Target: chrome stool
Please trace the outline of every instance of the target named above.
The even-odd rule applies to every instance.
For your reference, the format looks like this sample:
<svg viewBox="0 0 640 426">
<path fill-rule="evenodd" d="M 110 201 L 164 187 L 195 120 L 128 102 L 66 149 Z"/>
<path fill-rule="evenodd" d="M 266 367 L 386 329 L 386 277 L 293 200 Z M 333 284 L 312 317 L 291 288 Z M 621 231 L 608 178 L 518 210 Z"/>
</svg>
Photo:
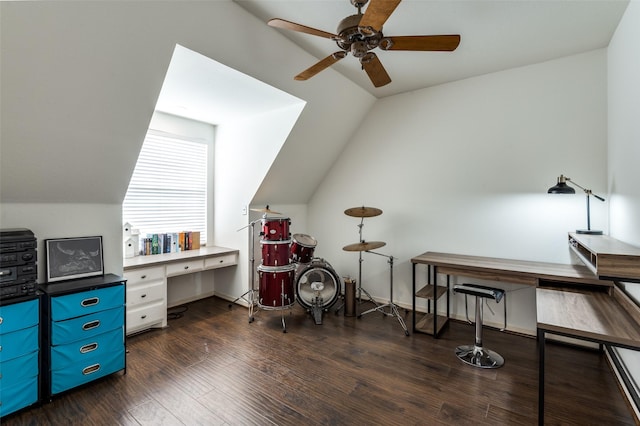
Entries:
<svg viewBox="0 0 640 426">
<path fill-rule="evenodd" d="M 467 303 L 467 295 L 475 296 L 476 302 L 475 333 L 475 344 L 459 346 L 455 349 L 456 356 L 464 362 L 475 367 L 484 368 L 500 368 L 504 363 L 504 358 L 494 351 L 484 348 L 482 342 L 483 310 L 483 298 L 490 298 L 494 300 L 498 303 L 504 298 L 504 328 L 501 329 L 502 332 L 506 327 L 506 292 L 501 289 L 473 284 L 460 284 L 453 287 L 454 293 L 461 293 L 465 295 L 465 310 L 467 313 L 467 322 L 472 323 L 468 318 Z"/>
</svg>

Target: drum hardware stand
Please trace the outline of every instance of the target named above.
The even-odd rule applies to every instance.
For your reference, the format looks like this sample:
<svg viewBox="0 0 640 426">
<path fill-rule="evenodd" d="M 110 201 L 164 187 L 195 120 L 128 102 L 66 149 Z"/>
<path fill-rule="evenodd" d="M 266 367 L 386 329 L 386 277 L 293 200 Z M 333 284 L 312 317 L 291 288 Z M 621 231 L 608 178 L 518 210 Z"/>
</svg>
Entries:
<svg viewBox="0 0 640 426">
<path fill-rule="evenodd" d="M 255 266 L 254 268 L 255 260 L 255 248 L 254 227 L 255 223 L 260 222 L 262 219 L 258 219 L 251 222 L 247 225 L 237 230 L 237 232 L 250 226 L 250 238 L 251 242 L 250 247 L 250 254 L 251 275 L 249 289 L 244 293 L 229 304 L 230 309 L 238 300 L 242 299 L 246 301 L 249 307 L 249 323 L 254 322 L 254 307 L 256 303 L 255 294 L 256 290 L 254 286 L 255 280 Z M 266 213 L 262 216 L 266 218 Z"/>
<path fill-rule="evenodd" d="M 362 316 L 372 312 L 378 311 L 382 313 L 387 316 L 396 317 L 404 330 L 405 335 L 409 337 L 409 332 L 405 323 L 403 319 L 400 315 L 396 305 L 393 302 L 393 256 L 389 256 L 371 251 L 366 252 L 389 258 L 388 262 L 390 266 L 390 294 L 389 303 L 382 305 L 378 305 L 375 307 L 358 315 L 358 318 L 361 318 Z M 388 307 L 390 311 L 386 312 L 384 308 Z"/>
<path fill-rule="evenodd" d="M 311 282 L 311 287 L 315 292 L 315 297 L 314 295 L 311 311 L 313 317 L 316 325 L 322 325 L 322 318 L 324 309 L 323 308 L 323 303 L 324 301 L 320 294 L 320 293 L 324 288 L 324 284 L 320 282 Z"/>
<path fill-rule="evenodd" d="M 362 264 L 363 260 L 362 251 L 359 251 L 359 259 L 358 282 L 358 302 L 362 304 L 362 292 L 364 292 L 370 301 L 376 305 L 376 308 L 380 306 L 373 298 L 362 286 Z M 364 217 L 362 217 L 361 222 L 358 226 L 359 230 L 359 239 L 360 243 L 366 243 L 362 237 L 362 229 L 364 225 Z"/>
</svg>

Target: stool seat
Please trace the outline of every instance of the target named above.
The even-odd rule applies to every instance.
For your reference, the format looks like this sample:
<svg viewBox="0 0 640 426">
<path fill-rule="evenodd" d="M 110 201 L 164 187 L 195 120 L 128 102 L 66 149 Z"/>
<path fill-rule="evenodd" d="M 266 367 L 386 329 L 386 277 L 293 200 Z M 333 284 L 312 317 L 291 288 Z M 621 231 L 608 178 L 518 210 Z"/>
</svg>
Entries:
<svg viewBox="0 0 640 426">
<path fill-rule="evenodd" d="M 458 346 L 455 351 L 457 357 L 464 362 L 475 367 L 484 368 L 496 368 L 501 367 L 504 363 L 504 358 L 494 351 L 484 348 L 482 344 L 483 304 L 482 299 L 492 299 L 498 303 L 506 296 L 506 292 L 501 289 L 481 285 L 464 283 L 466 284 L 462 284 L 454 285 L 453 289 L 454 293 L 461 293 L 465 295 L 465 307 L 466 305 L 466 296 L 468 295 L 476 297 L 476 312 L 475 325 L 476 329 L 475 344 Z M 506 304 L 505 306 L 505 329 L 506 327 Z"/>
</svg>

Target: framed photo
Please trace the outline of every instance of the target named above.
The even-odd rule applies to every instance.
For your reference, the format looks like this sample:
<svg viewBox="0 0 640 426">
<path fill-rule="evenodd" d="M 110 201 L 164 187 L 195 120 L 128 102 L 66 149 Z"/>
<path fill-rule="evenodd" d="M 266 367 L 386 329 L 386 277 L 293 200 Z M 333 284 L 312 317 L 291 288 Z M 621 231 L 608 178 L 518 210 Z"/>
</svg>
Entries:
<svg viewBox="0 0 640 426">
<path fill-rule="evenodd" d="M 96 236 L 92 237 L 67 238 L 57 239 L 45 239 L 47 282 L 53 282 L 72 279 L 95 276 L 104 275 L 102 240 L 102 236 Z"/>
</svg>

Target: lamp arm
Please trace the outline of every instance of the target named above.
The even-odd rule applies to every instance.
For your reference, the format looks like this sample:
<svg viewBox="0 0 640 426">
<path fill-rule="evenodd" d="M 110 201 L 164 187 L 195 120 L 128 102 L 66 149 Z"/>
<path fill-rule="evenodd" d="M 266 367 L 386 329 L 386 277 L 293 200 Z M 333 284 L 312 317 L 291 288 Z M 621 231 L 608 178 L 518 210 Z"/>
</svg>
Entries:
<svg viewBox="0 0 640 426">
<path fill-rule="evenodd" d="M 583 187 L 574 181 L 567 177 L 565 178 L 567 182 L 572 184 L 583 190 L 587 195 L 587 196 L 591 195 L 603 202 L 605 201 L 605 199 L 595 194 L 589 189 L 587 189 Z"/>
</svg>

